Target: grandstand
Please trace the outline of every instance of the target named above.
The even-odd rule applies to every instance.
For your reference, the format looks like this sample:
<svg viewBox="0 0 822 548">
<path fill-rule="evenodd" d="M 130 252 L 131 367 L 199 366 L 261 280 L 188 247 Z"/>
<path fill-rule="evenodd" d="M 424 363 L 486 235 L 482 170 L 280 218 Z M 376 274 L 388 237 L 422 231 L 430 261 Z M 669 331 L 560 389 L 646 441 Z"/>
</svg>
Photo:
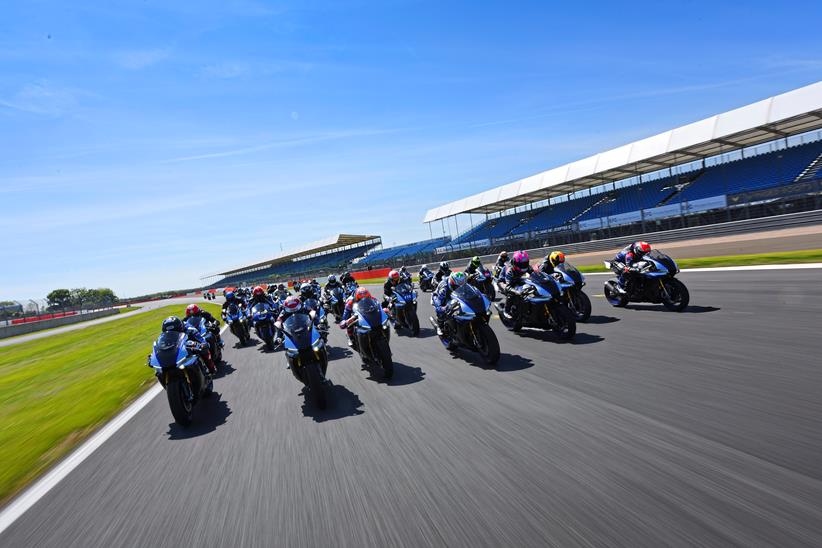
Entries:
<svg viewBox="0 0 822 548">
<path fill-rule="evenodd" d="M 373 251 L 356 263 L 361 265 L 378 264 L 387 264 L 397 261 L 412 261 L 416 258 L 420 258 L 431 254 L 439 247 L 446 245 L 450 242 L 450 237 L 446 236 L 444 237 L 436 238 Z"/>
<path fill-rule="evenodd" d="M 202 280 L 210 280 L 207 286 L 212 288 L 260 283 L 266 283 L 327 272 L 338 272 L 348 267 L 352 261 L 365 255 L 368 251 L 382 244 L 380 236 L 339 234 L 334 236 L 279 255 L 269 259 L 204 276 Z"/>
<path fill-rule="evenodd" d="M 441 222 L 444 236 L 446 224 L 473 225 L 434 251 L 436 256 L 469 249 L 489 251 L 497 247 L 538 247 L 752 217 L 820 208 L 822 181 L 822 86 L 820 82 L 605 152 L 429 210 L 423 221 L 427 223 Z M 484 218 L 474 226 L 476 214 Z"/>
</svg>

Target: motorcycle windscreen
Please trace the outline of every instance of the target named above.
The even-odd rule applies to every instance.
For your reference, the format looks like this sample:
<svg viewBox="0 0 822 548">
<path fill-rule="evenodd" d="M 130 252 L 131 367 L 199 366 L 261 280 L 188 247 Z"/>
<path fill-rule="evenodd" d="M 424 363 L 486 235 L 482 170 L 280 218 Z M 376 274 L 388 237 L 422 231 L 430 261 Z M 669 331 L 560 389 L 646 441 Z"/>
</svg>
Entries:
<svg viewBox="0 0 822 548">
<path fill-rule="evenodd" d="M 310 348 L 312 343 L 312 336 L 313 324 L 309 315 L 300 313 L 291 316 L 283 323 L 283 331 L 298 350 Z"/>
<path fill-rule="evenodd" d="M 204 319 L 192 316 L 185 320 L 186 327 L 187 326 L 195 327 L 200 333 L 205 330 L 204 322 Z"/>
<path fill-rule="evenodd" d="M 155 343 L 154 352 L 158 363 L 163 367 L 176 367 L 178 356 L 181 350 L 185 352 L 184 348 L 186 340 L 185 334 L 177 332 L 164 332 L 159 337 Z"/>
<path fill-rule="evenodd" d="M 252 309 L 252 315 L 263 315 L 268 313 L 271 311 L 271 307 L 267 305 L 262 303 L 257 303 Z"/>
<path fill-rule="evenodd" d="M 396 292 L 402 295 L 410 295 L 412 292 L 412 287 L 407 283 L 402 283 L 397 286 Z"/>
<path fill-rule="evenodd" d="M 474 287 L 468 284 L 464 284 L 464 285 L 456 289 L 454 293 L 457 297 L 471 308 L 475 314 L 481 314 L 485 312 L 485 302 L 480 292 Z"/>
<path fill-rule="evenodd" d="M 669 272 L 674 273 L 676 272 L 677 268 L 676 264 L 672 258 L 665 254 L 657 250 L 653 250 L 647 254 L 647 257 L 656 261 L 663 265 Z"/>
<path fill-rule="evenodd" d="M 240 315 L 240 309 L 238 305 L 233 303 L 229 305 L 228 309 L 228 313 L 231 317 L 235 317 Z"/>
<path fill-rule="evenodd" d="M 382 323 L 382 310 L 378 302 L 373 299 L 364 299 L 357 303 L 354 308 L 355 312 L 360 316 L 361 320 L 364 320 L 370 327 L 375 328 L 379 327 Z"/>
<path fill-rule="evenodd" d="M 559 290 L 557 284 L 554 279 L 540 272 L 535 271 L 529 274 L 531 280 L 550 293 L 553 298 L 557 298 L 559 295 Z"/>
<path fill-rule="evenodd" d="M 578 269 L 573 266 L 566 263 L 562 263 L 556 266 L 555 270 L 566 273 L 576 284 L 580 284 L 582 280 L 582 276 Z"/>
</svg>

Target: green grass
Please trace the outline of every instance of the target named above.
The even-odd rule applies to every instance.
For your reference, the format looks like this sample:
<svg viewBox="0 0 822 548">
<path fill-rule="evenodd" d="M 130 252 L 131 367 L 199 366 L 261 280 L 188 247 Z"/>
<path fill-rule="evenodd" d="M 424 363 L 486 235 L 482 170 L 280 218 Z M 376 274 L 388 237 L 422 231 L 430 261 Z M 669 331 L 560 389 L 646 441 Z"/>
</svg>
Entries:
<svg viewBox="0 0 822 548">
<path fill-rule="evenodd" d="M 675 259 L 680 269 L 734 266 L 809 263 L 822 262 L 822 249 L 809 250 L 755 254 L 746 254 L 686 259 Z M 605 266 L 601 263 L 597 265 L 575 265 L 581 272 L 606 272 Z"/>
<path fill-rule="evenodd" d="M 145 365 L 153 341 L 159 333 L 161 320 L 172 314 L 184 314 L 184 306 L 174 305 L 146 312 L 130 317 L 7 347 L 0 348 L 0 473 L 0 503 L 6 500 L 70 451 L 96 429 L 114 416 L 154 381 L 152 370 Z M 219 305 L 204 303 L 201 307 L 216 315 L 220 309 Z"/>
<path fill-rule="evenodd" d="M 56 327 L 45 329 L 1 339 L 3 341 L 12 340 L 19 337 L 25 337 L 34 334 L 47 333 L 55 330 L 64 328 L 70 325 L 80 325 L 88 321 L 93 321 L 96 319 L 92 319 Z M 139 309 L 139 306 L 132 306 L 128 308 L 115 308 L 116 313 L 109 316 L 104 316 L 104 318 L 114 316 L 123 313 L 129 313 Z"/>
</svg>

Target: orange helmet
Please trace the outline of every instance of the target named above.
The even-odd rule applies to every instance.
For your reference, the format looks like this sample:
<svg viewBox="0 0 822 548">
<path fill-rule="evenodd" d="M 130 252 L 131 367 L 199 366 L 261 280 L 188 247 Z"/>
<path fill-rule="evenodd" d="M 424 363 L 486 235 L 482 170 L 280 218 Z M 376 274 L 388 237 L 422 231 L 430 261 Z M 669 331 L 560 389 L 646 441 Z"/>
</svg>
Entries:
<svg viewBox="0 0 822 548">
<path fill-rule="evenodd" d="M 361 287 L 356 290 L 355 295 L 354 299 L 356 303 L 363 299 L 368 298 L 372 298 L 371 294 L 366 287 Z"/>
</svg>

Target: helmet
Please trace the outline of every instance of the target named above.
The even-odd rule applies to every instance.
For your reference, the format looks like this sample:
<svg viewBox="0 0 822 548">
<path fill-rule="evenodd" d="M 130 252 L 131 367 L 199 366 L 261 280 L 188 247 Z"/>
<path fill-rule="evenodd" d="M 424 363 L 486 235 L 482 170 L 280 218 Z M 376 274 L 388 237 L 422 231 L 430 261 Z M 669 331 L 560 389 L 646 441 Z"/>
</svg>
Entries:
<svg viewBox="0 0 822 548">
<path fill-rule="evenodd" d="M 310 283 L 313 285 L 317 285 L 318 283 L 317 279 L 313 278 L 314 279 L 311 279 Z"/>
<path fill-rule="evenodd" d="M 479 256 L 473 256 L 470 261 L 470 264 L 475 266 L 479 266 L 481 263 Z"/>
<path fill-rule="evenodd" d="M 400 272 L 402 273 L 406 273 L 407 271 L 407 269 L 405 265 L 402 265 L 400 268 Z"/>
<path fill-rule="evenodd" d="M 398 283 L 400 279 L 400 273 L 396 270 L 391 270 L 388 275 L 388 279 L 393 282 Z"/>
<path fill-rule="evenodd" d="M 235 295 L 233 291 L 230 291 L 225 294 L 226 301 L 227 300 L 233 300 L 235 297 Z"/>
<path fill-rule="evenodd" d="M 443 270 L 449 270 L 450 268 L 450 266 L 448 262 L 446 261 L 444 261 L 440 263 L 439 267 Z"/>
<path fill-rule="evenodd" d="M 260 286 L 255 286 L 253 290 L 253 295 L 256 296 L 264 295 L 264 291 L 262 287 Z"/>
<path fill-rule="evenodd" d="M 428 270 L 429 268 L 427 264 L 426 264 L 421 267 L 421 270 Z"/>
<path fill-rule="evenodd" d="M 507 251 L 501 251 L 498 256 L 499 258 L 507 261 L 508 257 L 508 255 Z"/>
<path fill-rule="evenodd" d="M 327 281 L 329 283 L 336 283 L 337 281 L 337 279 L 335 275 L 332 274 L 328 276 Z"/>
<path fill-rule="evenodd" d="M 561 263 L 565 263 L 565 256 L 563 252 L 559 251 L 554 251 L 547 257 L 552 266 L 556 266 Z"/>
<path fill-rule="evenodd" d="M 185 328 L 183 323 L 181 319 L 175 316 L 171 316 L 166 319 L 162 322 L 162 332 L 184 332 Z"/>
<path fill-rule="evenodd" d="M 284 309 L 288 312 L 292 313 L 297 312 L 302 308 L 302 303 L 298 296 L 289 296 L 283 304 Z"/>
<path fill-rule="evenodd" d="M 277 285 L 277 289 L 280 290 L 284 290 L 285 288 L 284 284 L 281 283 Z"/>
<path fill-rule="evenodd" d="M 651 245 L 644 241 L 638 241 L 633 246 L 635 254 L 643 255 L 651 251 Z"/>
<path fill-rule="evenodd" d="M 187 306 L 186 311 L 186 316 L 187 318 L 193 315 L 197 315 L 201 312 L 200 311 L 199 307 L 195 304 L 191 304 Z"/>
<path fill-rule="evenodd" d="M 368 298 L 373 298 L 367 288 L 363 287 L 359 287 L 356 291 L 354 297 L 355 302 L 358 302 L 363 299 Z"/>
<path fill-rule="evenodd" d="M 350 278 L 351 276 L 350 272 L 349 271 L 345 271 L 342 275 L 341 277 L 344 279 Z"/>
<path fill-rule="evenodd" d="M 309 299 L 314 297 L 314 289 L 312 285 L 308 284 L 303 284 L 300 289 L 300 296 L 304 299 Z"/>
<path fill-rule="evenodd" d="M 466 275 L 462 272 L 454 272 L 449 275 L 448 279 L 449 287 L 453 290 L 464 285 L 466 283 L 467 279 Z"/>
<path fill-rule="evenodd" d="M 530 263 L 528 254 L 524 251 L 518 251 L 513 254 L 511 261 L 511 264 L 515 271 L 522 270 L 526 269 Z"/>
</svg>

